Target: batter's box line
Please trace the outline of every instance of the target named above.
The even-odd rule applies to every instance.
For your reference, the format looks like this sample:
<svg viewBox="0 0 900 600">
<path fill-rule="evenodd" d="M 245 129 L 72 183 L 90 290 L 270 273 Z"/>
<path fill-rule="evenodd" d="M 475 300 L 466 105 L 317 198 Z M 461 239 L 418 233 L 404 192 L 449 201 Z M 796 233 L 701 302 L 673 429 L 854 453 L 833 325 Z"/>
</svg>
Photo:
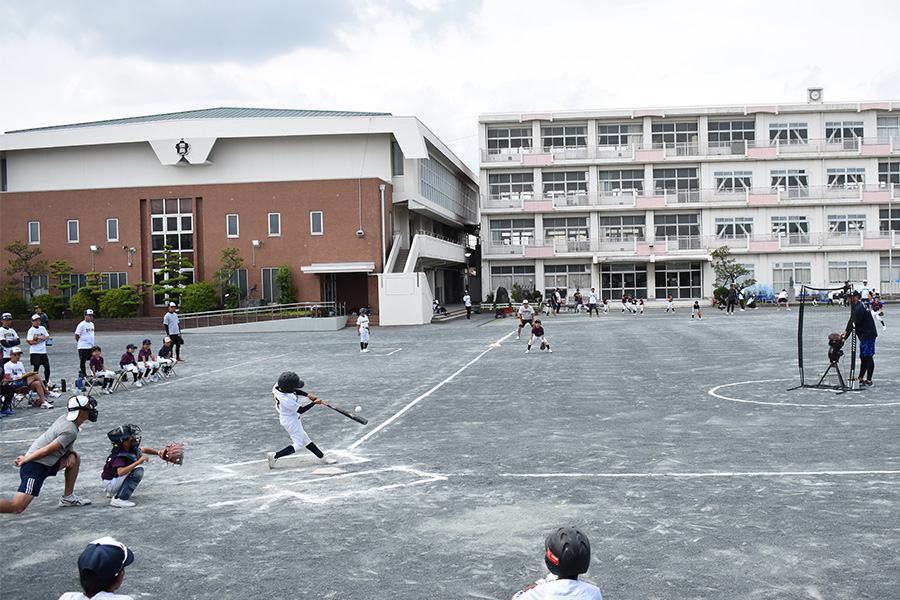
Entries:
<svg viewBox="0 0 900 600">
<path fill-rule="evenodd" d="M 372 495 L 393 489 L 410 487 L 447 480 L 446 476 L 433 474 L 421 479 L 408 482 L 390 484 L 329 494 L 312 494 L 283 489 L 273 494 L 269 494 L 248 498 L 224 501 L 208 504 L 207 508 L 217 508 L 227 506 L 233 506 L 253 502 L 264 502 L 255 510 L 259 512 L 266 511 L 271 504 L 279 500 L 290 499 L 313 504 L 320 504 L 351 497 L 356 498 L 362 495 Z M 394 469 L 389 468 L 380 471 L 389 471 Z"/>
<path fill-rule="evenodd" d="M 293 486 L 319 483 L 368 475 L 374 475 L 382 473 L 397 472 L 411 474 L 418 477 L 423 481 L 427 480 L 432 481 L 447 480 L 447 476 L 435 473 L 430 473 L 418 470 L 410 467 L 397 466 L 369 470 L 338 474 L 326 476 L 322 476 L 312 479 L 293 481 L 283 484 L 269 484 L 264 488 L 281 488 L 287 486 Z"/>
<path fill-rule="evenodd" d="M 718 391 L 724 388 L 742 385 L 796 381 L 794 378 L 785 378 L 781 379 L 755 380 L 723 384 L 710 389 L 707 393 L 712 396 L 723 400 L 740 403 L 782 407 L 789 408 L 868 408 L 891 407 L 900 405 L 900 401 L 896 402 L 874 403 L 861 403 L 857 404 L 847 403 L 823 404 L 803 403 L 781 402 L 773 402 L 735 398 L 719 394 Z"/>
<path fill-rule="evenodd" d="M 268 459 L 257 459 L 249 461 L 245 461 L 223 465 L 214 465 L 213 468 L 229 475 L 239 475 L 239 472 L 234 470 L 234 467 L 238 467 L 255 464 L 266 463 Z M 369 462 L 369 460 L 358 455 L 346 451 L 334 450 L 331 453 L 344 458 L 343 464 L 356 464 L 364 462 Z M 313 457 L 307 458 L 305 454 L 293 454 L 279 459 L 289 461 L 293 459 L 300 463 L 319 464 L 319 461 Z"/>
</svg>

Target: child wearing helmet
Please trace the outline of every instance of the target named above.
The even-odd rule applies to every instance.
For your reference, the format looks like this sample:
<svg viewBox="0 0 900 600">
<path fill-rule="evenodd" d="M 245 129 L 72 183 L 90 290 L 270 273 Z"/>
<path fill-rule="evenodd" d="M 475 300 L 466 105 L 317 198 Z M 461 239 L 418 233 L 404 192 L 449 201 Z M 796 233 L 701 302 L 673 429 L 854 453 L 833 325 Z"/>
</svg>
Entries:
<svg viewBox="0 0 900 600">
<path fill-rule="evenodd" d="M 129 499 L 142 479 L 144 472 L 143 463 L 149 461 L 148 455 L 160 456 L 160 451 L 149 447 L 140 447 L 141 437 L 141 430 L 139 426 L 132 424 L 124 424 L 108 432 L 107 436 L 113 445 L 111 452 L 104 465 L 101 475 L 103 490 L 110 499 L 110 506 L 121 508 L 132 507 L 136 504 Z"/>
<path fill-rule="evenodd" d="M 275 400 L 276 408 L 279 412 L 281 424 L 291 437 L 293 443 L 277 452 L 267 452 L 267 459 L 269 468 L 274 469 L 277 459 L 287 456 L 304 447 L 315 455 L 322 463 L 333 464 L 338 462 L 334 459 L 326 456 L 311 440 L 302 425 L 300 415 L 321 402 L 317 397 L 302 390 L 304 383 L 294 371 L 286 371 L 281 374 L 277 383 L 272 390 Z M 311 404 L 300 406 L 299 396 L 304 396 L 310 398 Z"/>
<path fill-rule="evenodd" d="M 561 527 L 547 536 L 545 543 L 544 559 L 550 574 L 539 580 L 533 585 L 518 592 L 512 596 L 512 600 L 534 600 L 571 597 L 589 600 L 602 600 L 600 589 L 591 584 L 578 580 L 578 575 L 587 572 L 590 564 L 591 552 L 589 539 L 575 527 Z"/>
</svg>

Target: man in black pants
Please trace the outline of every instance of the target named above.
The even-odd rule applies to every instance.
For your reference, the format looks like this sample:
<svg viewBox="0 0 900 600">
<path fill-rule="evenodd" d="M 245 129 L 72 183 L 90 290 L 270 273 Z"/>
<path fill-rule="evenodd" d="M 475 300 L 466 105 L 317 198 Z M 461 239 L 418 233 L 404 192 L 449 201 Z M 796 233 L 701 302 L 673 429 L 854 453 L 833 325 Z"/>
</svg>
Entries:
<svg viewBox="0 0 900 600">
<path fill-rule="evenodd" d="M 853 290 L 850 297 L 851 307 L 851 315 L 842 337 L 846 339 L 854 327 L 859 342 L 860 370 L 858 376 L 859 387 L 871 386 L 874 367 L 875 342 L 877 337 L 877 330 L 871 313 L 862 302 L 860 291 Z"/>
</svg>

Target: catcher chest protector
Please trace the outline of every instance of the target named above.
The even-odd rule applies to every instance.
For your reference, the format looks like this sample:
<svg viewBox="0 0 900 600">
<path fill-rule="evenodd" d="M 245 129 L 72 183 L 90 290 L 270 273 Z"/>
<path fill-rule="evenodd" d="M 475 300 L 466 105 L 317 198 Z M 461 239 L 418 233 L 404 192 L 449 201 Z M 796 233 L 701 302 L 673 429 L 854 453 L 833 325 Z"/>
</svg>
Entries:
<svg viewBox="0 0 900 600">
<path fill-rule="evenodd" d="M 573 576 L 587 572 L 590 561 L 590 543 L 586 536 L 574 527 L 562 527 L 550 534 L 546 540 L 545 564 L 550 572 L 560 577 Z"/>
</svg>

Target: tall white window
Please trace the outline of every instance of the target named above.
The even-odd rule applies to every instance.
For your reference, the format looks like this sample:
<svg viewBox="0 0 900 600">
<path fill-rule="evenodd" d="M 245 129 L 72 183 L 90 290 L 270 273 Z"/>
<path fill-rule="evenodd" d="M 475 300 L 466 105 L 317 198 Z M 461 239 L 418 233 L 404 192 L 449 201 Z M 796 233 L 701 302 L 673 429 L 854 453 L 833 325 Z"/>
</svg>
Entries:
<svg viewBox="0 0 900 600">
<path fill-rule="evenodd" d="M 115 242 L 119 241 L 119 235 L 118 218 L 106 219 L 107 237 L 107 242 Z"/>
<path fill-rule="evenodd" d="M 280 213 L 268 213 L 268 235 L 271 237 L 276 237 L 281 235 L 281 217 Z"/>
<path fill-rule="evenodd" d="M 226 217 L 226 234 L 228 238 L 235 238 L 239 237 L 239 215 L 235 214 L 227 214 Z"/>
<path fill-rule="evenodd" d="M 167 245 L 174 252 L 193 265 L 194 261 L 194 250 L 192 198 L 162 198 L 150 200 L 151 226 L 151 257 L 153 261 L 153 281 L 158 284 L 166 278 L 166 274 L 161 271 L 161 264 L 155 261 L 163 257 Z M 180 269 L 181 274 L 187 278 L 183 285 L 188 285 L 194 282 L 194 268 L 191 266 Z M 157 292 L 154 296 L 154 305 L 162 305 L 165 299 L 163 294 Z"/>
<path fill-rule="evenodd" d="M 891 116 L 893 117 L 877 117 L 877 134 L 880 143 L 889 143 L 891 139 L 900 139 L 900 117 Z"/>
<path fill-rule="evenodd" d="M 807 262 L 796 262 L 794 263 L 776 263 L 773 267 L 773 287 L 778 291 L 792 287 L 798 287 L 803 284 L 811 284 L 811 263 Z"/>
<path fill-rule="evenodd" d="M 310 211 L 310 231 L 311 235 L 324 235 L 323 215 L 323 211 Z"/>
<path fill-rule="evenodd" d="M 280 268 L 261 268 L 262 294 L 262 299 L 269 304 L 275 302 L 279 294 L 277 284 L 275 278 Z"/>
<path fill-rule="evenodd" d="M 37 221 L 29 221 L 28 224 L 28 244 L 40 244 L 40 223 Z"/>
<path fill-rule="evenodd" d="M 75 243 L 79 242 L 79 224 L 78 220 L 67 220 L 67 241 L 70 243 Z"/>
</svg>

